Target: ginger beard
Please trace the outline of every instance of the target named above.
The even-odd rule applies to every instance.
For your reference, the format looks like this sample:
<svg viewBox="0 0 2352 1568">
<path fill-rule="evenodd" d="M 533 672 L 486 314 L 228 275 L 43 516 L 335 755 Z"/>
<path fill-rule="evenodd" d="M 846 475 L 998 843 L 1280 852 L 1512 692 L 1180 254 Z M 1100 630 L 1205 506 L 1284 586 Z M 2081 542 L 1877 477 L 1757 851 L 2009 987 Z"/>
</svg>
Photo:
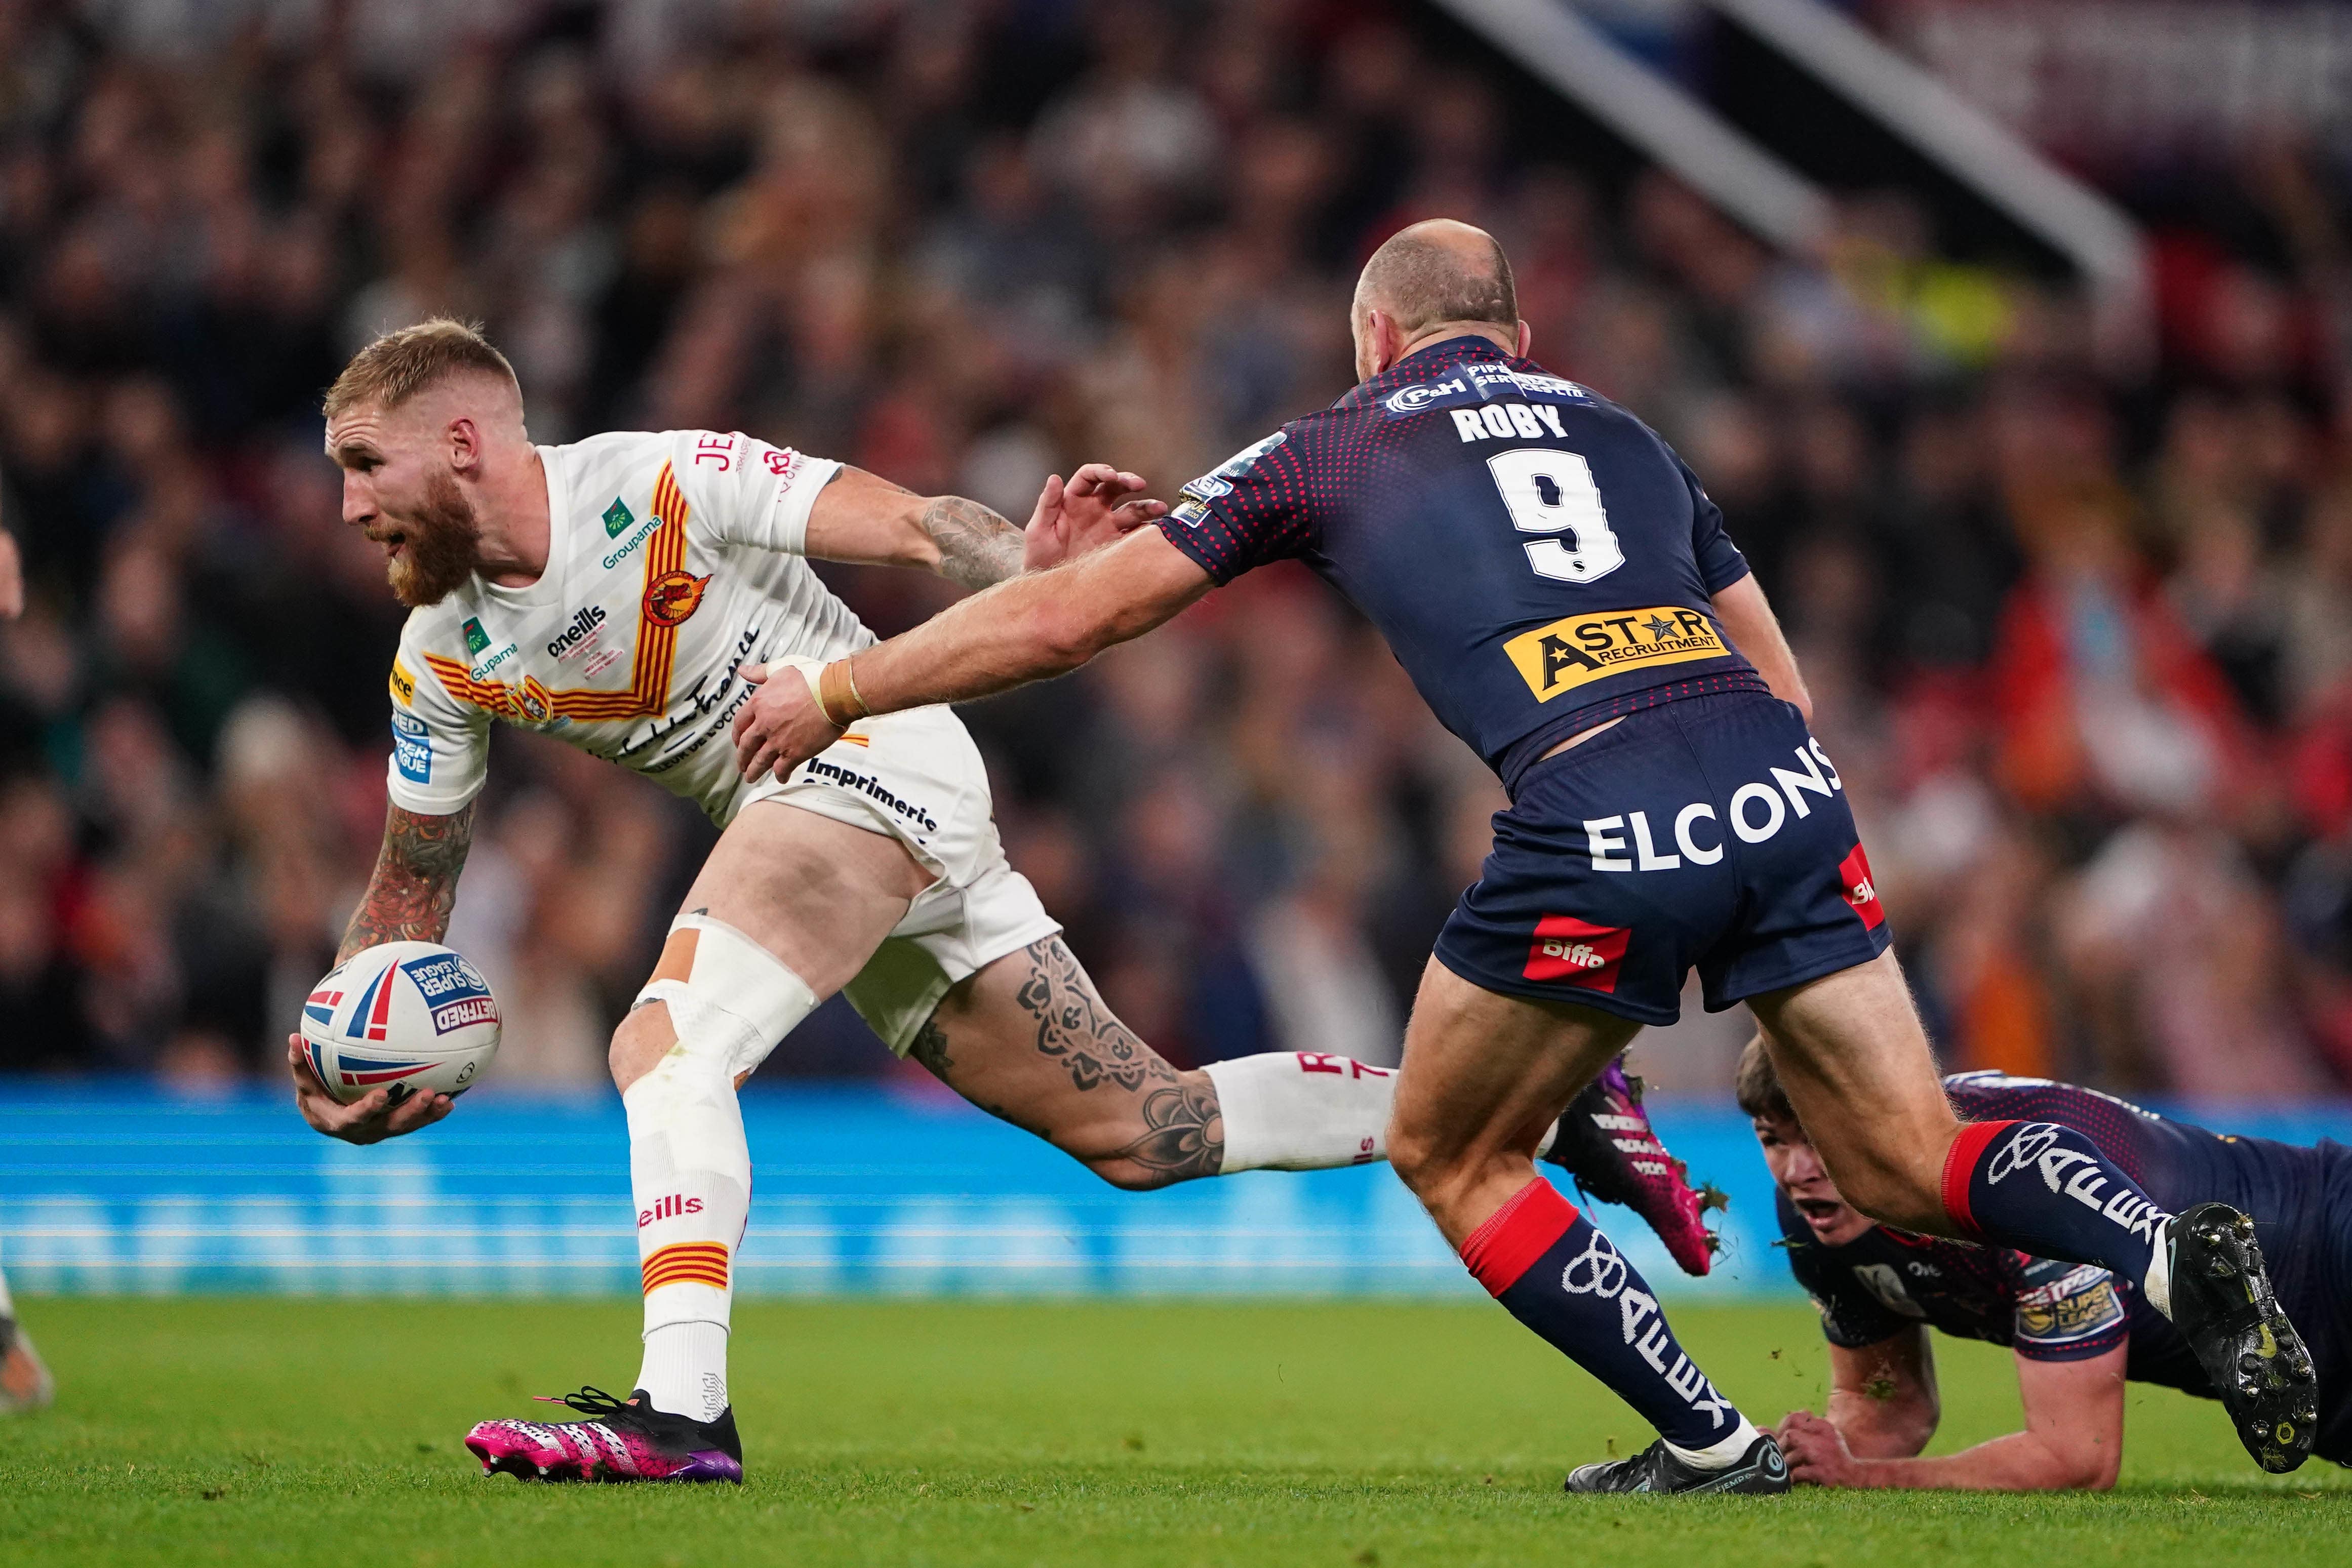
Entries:
<svg viewBox="0 0 2352 1568">
<path fill-rule="evenodd" d="M 478 562 L 479 527 L 470 504 L 451 474 L 437 469 L 426 478 L 424 497 L 414 517 L 384 522 L 369 530 L 368 538 L 380 543 L 398 541 L 401 550 L 387 561 L 387 577 L 397 600 L 407 609 L 424 608 L 440 602 L 475 573 Z"/>
</svg>

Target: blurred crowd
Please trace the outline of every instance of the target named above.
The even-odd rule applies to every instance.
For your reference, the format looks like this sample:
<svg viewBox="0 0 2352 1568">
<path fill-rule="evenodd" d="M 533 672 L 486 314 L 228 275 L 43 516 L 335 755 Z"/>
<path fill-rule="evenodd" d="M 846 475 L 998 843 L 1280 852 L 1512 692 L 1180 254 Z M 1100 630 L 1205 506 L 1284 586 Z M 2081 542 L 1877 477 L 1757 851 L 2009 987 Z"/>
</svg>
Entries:
<svg viewBox="0 0 2352 1568">
<path fill-rule="evenodd" d="M 1511 251 L 1538 359 L 1627 404 L 1677 444 L 1709 487 L 1788 623 L 1945 1058 L 2151 1092 L 2321 1094 L 2352 1079 L 2352 299 L 2342 166 L 2289 147 L 2231 176 L 2261 244 L 2189 225 L 2154 234 L 2158 328 L 2141 363 L 2098 355 L 2084 305 L 2063 285 L 1943 256 L 1927 213 L 1895 194 L 1855 197 L 1819 255 L 1776 255 L 1661 172 L 1598 171 L 1515 107 L 1498 65 L 1407 8 L 1332 0 L 880 0 L 73 5 L 0 0 L 0 517 L 24 553 L 28 608 L 0 632 L 0 1071 L 140 1071 L 194 1083 L 269 1070 L 366 877 L 382 826 L 386 671 L 400 622 L 375 551 L 341 528 L 316 402 L 345 356 L 379 330 L 437 312 L 479 319 L 516 362 L 539 441 L 620 428 L 738 428 L 1025 517 L 1044 475 L 1097 456 L 1144 472 L 1162 494 L 1349 383 L 1345 303 L 1361 257 L 1402 222 L 1445 214 L 1488 225 Z M 1433 721 L 1374 633 L 1303 570 L 1261 571 L 1071 680 L 973 708 L 1009 848 L 1127 1021 L 1181 1062 L 1286 1047 L 1391 1061 L 1432 936 L 1482 857 L 1500 789 Z M 491 973 L 509 1019 L 502 1077 L 587 1085 L 710 833 L 689 807 L 553 743 L 503 731 L 451 938 Z M 888 1056 L 835 1008 L 771 1060 L 769 1073 L 891 1071 Z M 1738 1015 L 1668 1032 L 1646 1059 L 1673 1088 L 1720 1093 Z M 825 569 L 877 632 L 919 621 L 950 591 L 915 574 Z"/>
</svg>

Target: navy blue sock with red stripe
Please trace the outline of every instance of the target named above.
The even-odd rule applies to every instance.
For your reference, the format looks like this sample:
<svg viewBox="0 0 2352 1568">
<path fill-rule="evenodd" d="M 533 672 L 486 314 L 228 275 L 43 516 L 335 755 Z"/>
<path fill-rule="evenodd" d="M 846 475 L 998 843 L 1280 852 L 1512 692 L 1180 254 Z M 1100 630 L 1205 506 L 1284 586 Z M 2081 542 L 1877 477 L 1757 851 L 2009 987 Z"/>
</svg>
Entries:
<svg viewBox="0 0 2352 1568">
<path fill-rule="evenodd" d="M 1537 1177 L 1466 1239 L 1461 1254 L 1471 1272 L 1512 1315 L 1616 1393 L 1679 1448 L 1704 1451 L 1750 1427 L 1678 1344 L 1644 1279 L 1580 1211 L 1546 1181 Z"/>
<path fill-rule="evenodd" d="M 2147 1289 L 2158 1309 L 2169 1311 L 2165 1269 L 2150 1279 L 2169 1217 L 2084 1133 L 2047 1122 L 1999 1121 L 1967 1124 L 1948 1153 L 1942 1181 L 1943 1206 L 1963 1235 L 2033 1255 L 2104 1267 L 2126 1281 Z"/>
</svg>

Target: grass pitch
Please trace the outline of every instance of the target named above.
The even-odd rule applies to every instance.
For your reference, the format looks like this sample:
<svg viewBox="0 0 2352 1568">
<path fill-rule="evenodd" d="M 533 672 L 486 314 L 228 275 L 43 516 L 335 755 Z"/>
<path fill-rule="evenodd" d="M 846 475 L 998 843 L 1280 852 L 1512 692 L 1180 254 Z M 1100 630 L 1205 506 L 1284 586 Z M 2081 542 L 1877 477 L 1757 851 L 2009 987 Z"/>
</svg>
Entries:
<svg viewBox="0 0 2352 1568">
<path fill-rule="evenodd" d="M 2239 1452 L 2216 1407 L 2154 1389 L 2133 1392 L 2122 1490 L 2106 1498 L 1802 1493 L 1786 1500 L 1576 1500 L 1557 1490 L 1565 1467 L 1647 1437 L 1632 1414 L 1487 1305 L 853 1301 L 740 1306 L 731 1376 L 751 1480 L 740 1489 L 545 1487 L 483 1478 L 457 1439 L 478 1417 L 562 1410 L 524 1401 L 590 1380 L 625 1392 L 635 1364 L 635 1302 L 198 1300 L 26 1301 L 21 1311 L 62 1382 L 53 1411 L 0 1425 L 0 1563 L 35 1564 L 1472 1564 L 1870 1565 L 1932 1558 L 1943 1564 L 2345 1563 L 2352 1553 L 2352 1476 L 2316 1460 L 2291 1478 L 2265 1478 Z M 1776 1306 L 1679 1310 L 1680 1333 L 1719 1383 L 1760 1419 L 1820 1400 L 1825 1358 L 1809 1311 Z M 1946 1450 L 2013 1427 L 2018 1414 L 2006 1352 L 1940 1341 Z"/>
</svg>

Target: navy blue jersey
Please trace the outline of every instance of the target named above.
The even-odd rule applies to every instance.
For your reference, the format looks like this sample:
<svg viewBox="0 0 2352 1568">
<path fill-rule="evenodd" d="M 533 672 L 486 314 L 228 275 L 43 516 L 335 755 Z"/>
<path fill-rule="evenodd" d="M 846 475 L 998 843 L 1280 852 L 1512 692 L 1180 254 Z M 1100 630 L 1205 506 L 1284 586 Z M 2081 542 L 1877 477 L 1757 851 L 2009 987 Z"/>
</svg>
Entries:
<svg viewBox="0 0 2352 1568">
<path fill-rule="evenodd" d="M 1713 619 L 1710 598 L 1749 570 L 1689 468 L 1642 422 L 1598 395 L 1474 336 L 1430 346 L 1185 486 L 1161 529 L 1220 584 L 1273 559 L 1301 559 L 1372 619 L 1436 716 L 1516 790 L 1521 771 L 1559 740 L 1609 718 L 1683 696 L 1766 686 Z"/>
<path fill-rule="evenodd" d="M 2163 1208 L 2176 1213 L 2200 1201 L 2222 1200 L 2252 1215 L 2282 1305 L 2314 1354 L 2321 1393 L 2320 1455 L 2352 1460 L 2352 1150 L 2326 1140 L 2309 1147 L 2208 1131 L 2099 1092 L 2051 1081 L 1976 1071 L 1944 1080 L 1954 1106 L 1965 1119 L 2050 1121 L 2085 1133 Z M 1824 1330 L 1833 1343 L 1862 1347 L 1920 1322 L 1958 1335 L 2011 1344 L 2028 1356 L 2063 1360 L 2128 1343 L 2127 1375 L 2210 1397 L 2213 1391 L 2185 1342 L 2136 1286 L 2099 1270 L 1876 1227 L 1843 1248 L 1823 1248 L 1784 1198 L 1779 1208 L 1794 1272 L 1822 1309 Z"/>
</svg>

